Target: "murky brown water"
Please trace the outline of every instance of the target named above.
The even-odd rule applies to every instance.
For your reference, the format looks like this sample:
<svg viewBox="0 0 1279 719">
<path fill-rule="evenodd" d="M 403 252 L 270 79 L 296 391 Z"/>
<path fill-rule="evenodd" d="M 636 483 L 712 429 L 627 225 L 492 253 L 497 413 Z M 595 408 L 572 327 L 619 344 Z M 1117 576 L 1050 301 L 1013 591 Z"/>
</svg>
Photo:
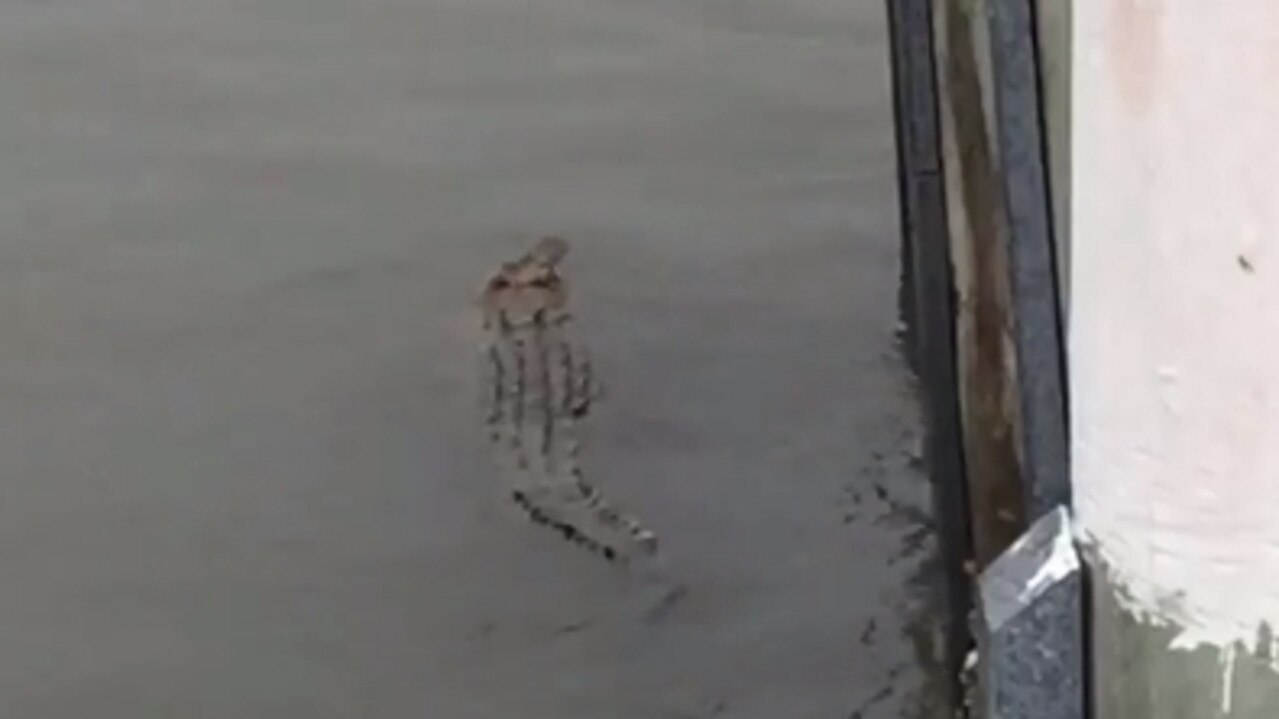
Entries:
<svg viewBox="0 0 1279 719">
<path fill-rule="evenodd" d="M 924 507 L 922 481 L 903 454 L 918 430 L 914 405 L 891 344 L 897 239 L 885 38 L 880 0 L 365 0 L 48 0 L 0 5 L 0 330 L 7 339 L 0 364 L 0 565 L 7 569 L 0 597 L 0 716 L 63 719 L 408 717 L 815 718 L 908 716 L 926 679 L 910 640 L 926 647 L 928 632 L 905 620 L 921 599 L 911 580 L 928 544 L 900 507 Z M 570 239 L 575 327 L 607 392 L 581 428 L 582 464 L 602 490 L 660 535 L 660 553 L 645 573 L 615 567 L 529 522 L 509 503 L 485 433 L 477 292 L 484 277 L 543 233 Z"/>
</svg>

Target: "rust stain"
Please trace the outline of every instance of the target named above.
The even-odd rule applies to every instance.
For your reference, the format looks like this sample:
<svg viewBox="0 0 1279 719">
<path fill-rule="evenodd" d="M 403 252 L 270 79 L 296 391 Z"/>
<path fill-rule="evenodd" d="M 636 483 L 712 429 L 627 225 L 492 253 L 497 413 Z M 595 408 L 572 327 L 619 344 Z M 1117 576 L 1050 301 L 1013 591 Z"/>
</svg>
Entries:
<svg viewBox="0 0 1279 719">
<path fill-rule="evenodd" d="M 1121 101 L 1130 112 L 1143 115 L 1150 107 L 1158 85 L 1162 59 L 1162 28 L 1165 17 L 1164 0 L 1110 0 L 1109 32 L 1105 42 L 1108 55 Z"/>
<path fill-rule="evenodd" d="M 951 114 L 958 156 L 947 160 L 956 162 L 961 178 L 958 189 L 967 220 L 966 235 L 969 244 L 962 249 L 973 274 L 959 322 L 967 324 L 970 332 L 961 351 L 965 460 L 968 470 L 974 529 L 975 567 L 984 566 L 1014 541 L 1026 524 L 1017 509 L 1022 506 L 1020 473 L 1012 425 L 1018 420 L 1005 406 L 1004 397 L 1016 391 L 1015 363 L 1005 352 L 1005 329 L 1010 322 L 1007 276 L 1006 235 L 1000 217 L 1004 209 L 1000 197 L 1000 178 L 986 124 L 974 26 L 982 16 L 976 8 L 951 7 L 945 15 L 945 30 L 949 47 L 945 65 L 949 100 L 945 110 Z"/>
</svg>

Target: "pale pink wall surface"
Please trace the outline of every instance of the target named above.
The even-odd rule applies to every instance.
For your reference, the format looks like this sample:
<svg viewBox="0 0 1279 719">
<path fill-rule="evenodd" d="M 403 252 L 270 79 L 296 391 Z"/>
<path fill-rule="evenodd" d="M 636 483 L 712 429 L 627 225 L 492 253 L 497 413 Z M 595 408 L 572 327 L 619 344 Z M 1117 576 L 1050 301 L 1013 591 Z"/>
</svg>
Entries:
<svg viewBox="0 0 1279 719">
<path fill-rule="evenodd" d="M 1261 621 L 1279 624 L 1279 3 L 1275 0 L 1097 0 L 1075 3 L 1070 351 L 1074 471 L 1079 527 L 1129 585 L 1135 607 L 1186 625 L 1180 646 L 1254 639 Z"/>
</svg>

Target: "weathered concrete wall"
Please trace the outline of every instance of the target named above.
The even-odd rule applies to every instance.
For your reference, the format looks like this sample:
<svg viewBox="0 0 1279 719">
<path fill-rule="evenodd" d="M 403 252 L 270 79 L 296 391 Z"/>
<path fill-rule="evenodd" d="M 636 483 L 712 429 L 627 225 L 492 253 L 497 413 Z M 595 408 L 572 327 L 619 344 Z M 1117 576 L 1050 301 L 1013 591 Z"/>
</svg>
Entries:
<svg viewBox="0 0 1279 719">
<path fill-rule="evenodd" d="M 1012 335 L 1015 309 L 1010 277 L 1010 242 L 1003 171 L 996 131 L 994 73 L 988 23 L 988 0 L 949 0 L 935 3 L 935 29 L 948 216 L 958 307 L 955 321 L 965 430 L 964 437 L 978 564 L 984 564 L 1001 551 L 1026 527 L 1025 467 L 1016 350 Z M 1065 208 L 1068 203 L 1069 100 L 1068 47 L 1070 11 L 1067 3 L 1039 2 L 1038 12 L 1047 150 L 1058 252 L 1058 269 L 1064 272 L 1068 230 Z M 1058 285 L 1064 297 L 1067 283 Z"/>
<path fill-rule="evenodd" d="M 1008 580 L 988 565 L 1008 549 L 1034 519 L 1069 502 L 1061 360 L 1059 304 L 1066 291 L 1056 275 L 1060 260 L 1052 241 L 1065 200 L 1052 192 L 1051 182 L 1062 182 L 1067 168 L 1060 160 L 1068 139 L 1068 78 L 1061 72 L 1064 56 L 1056 54 L 1039 69 L 1034 55 L 1060 53 L 1068 32 L 1068 9 L 1057 7 L 1033 16 L 1031 5 L 991 0 L 954 0 L 935 3 L 936 59 L 951 256 L 958 307 L 954 318 L 963 414 L 963 440 L 974 545 L 973 570 L 987 569 L 980 580 L 987 586 Z M 1050 606 L 1017 605 L 1027 616 L 988 622 L 978 631 L 982 684 L 974 703 L 992 702 L 987 711 L 1021 717 L 1026 704 L 1049 701 L 1053 711 L 1068 711 L 1082 702 L 1080 582 L 1063 582 Z M 1039 651 L 1048 637 L 1073 637 L 1074 652 Z M 992 609 L 985 594 L 978 610 L 986 618 Z M 1023 678 L 1055 679 L 1028 683 Z"/>
<path fill-rule="evenodd" d="M 957 304 L 956 327 L 957 357 L 964 430 L 963 440 L 971 506 L 976 562 L 982 567 L 1011 544 L 1026 526 L 1016 435 L 1018 410 L 1015 361 L 1010 335 L 1011 313 L 1007 245 L 1008 238 L 996 144 L 993 140 L 993 90 L 984 0 L 960 0 L 934 3 L 938 85 L 948 217 Z"/>
<path fill-rule="evenodd" d="M 1263 88 L 1279 68 L 1279 6 L 1270 0 L 1194 3 L 1151 0 L 1111 0 L 1076 5 L 1073 50 L 1071 381 L 1076 507 L 1081 530 L 1090 544 L 1096 591 L 1095 661 L 1099 719 L 1274 718 L 1279 707 L 1274 628 L 1279 622 L 1279 363 L 1279 147 L 1273 137 L 1279 122 L 1279 96 Z"/>
</svg>

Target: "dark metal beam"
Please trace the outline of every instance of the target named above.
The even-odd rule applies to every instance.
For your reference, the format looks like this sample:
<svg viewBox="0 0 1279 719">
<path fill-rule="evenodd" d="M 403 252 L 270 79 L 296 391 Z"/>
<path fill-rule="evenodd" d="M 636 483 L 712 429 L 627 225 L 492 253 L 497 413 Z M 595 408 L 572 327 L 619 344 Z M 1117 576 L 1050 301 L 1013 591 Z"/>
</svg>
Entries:
<svg viewBox="0 0 1279 719">
<path fill-rule="evenodd" d="M 926 449 L 944 578 L 943 589 L 946 612 L 946 658 L 954 706 L 960 706 L 964 698 L 959 679 L 972 639 L 969 624 L 972 586 L 967 566 L 972 554 L 962 443 L 954 331 L 955 309 L 940 143 L 932 26 L 932 0 L 887 0 L 891 35 L 903 242 L 903 274 L 909 285 L 903 295 L 910 332 L 909 351 L 922 391 L 926 415 Z"/>
</svg>

